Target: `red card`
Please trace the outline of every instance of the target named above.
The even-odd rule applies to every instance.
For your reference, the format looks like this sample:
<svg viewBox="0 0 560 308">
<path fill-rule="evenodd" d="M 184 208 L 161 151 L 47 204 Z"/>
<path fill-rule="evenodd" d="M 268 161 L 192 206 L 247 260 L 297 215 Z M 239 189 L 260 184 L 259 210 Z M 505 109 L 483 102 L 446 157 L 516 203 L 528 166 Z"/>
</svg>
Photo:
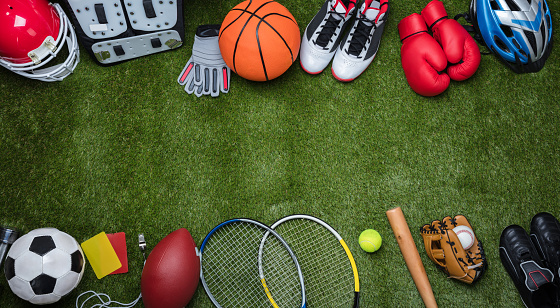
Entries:
<svg viewBox="0 0 560 308">
<path fill-rule="evenodd" d="M 127 251 L 125 233 L 120 231 L 119 233 L 110 234 L 106 234 L 122 265 L 122 267 L 109 274 L 113 274 L 128 273 L 128 264 Z"/>
</svg>

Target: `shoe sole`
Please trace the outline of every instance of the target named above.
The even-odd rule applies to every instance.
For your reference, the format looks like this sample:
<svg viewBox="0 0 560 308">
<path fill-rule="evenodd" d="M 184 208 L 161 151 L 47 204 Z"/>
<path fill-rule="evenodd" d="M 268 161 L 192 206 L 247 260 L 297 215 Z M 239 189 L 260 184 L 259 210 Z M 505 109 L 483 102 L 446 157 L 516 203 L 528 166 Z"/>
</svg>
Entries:
<svg viewBox="0 0 560 308">
<path fill-rule="evenodd" d="M 323 73 L 323 70 L 316 72 L 311 72 L 306 69 L 300 59 L 300 65 L 303 70 L 307 73 L 313 75 L 317 75 L 321 73 L 322 71 Z"/>
<path fill-rule="evenodd" d="M 338 77 L 334 71 L 335 70 L 331 68 L 332 75 L 339 81 L 344 82 L 350 82 L 354 80 L 360 76 L 364 71 L 365 73 L 365 70 L 363 71 L 357 76 L 353 78 L 346 79 Z"/>
</svg>

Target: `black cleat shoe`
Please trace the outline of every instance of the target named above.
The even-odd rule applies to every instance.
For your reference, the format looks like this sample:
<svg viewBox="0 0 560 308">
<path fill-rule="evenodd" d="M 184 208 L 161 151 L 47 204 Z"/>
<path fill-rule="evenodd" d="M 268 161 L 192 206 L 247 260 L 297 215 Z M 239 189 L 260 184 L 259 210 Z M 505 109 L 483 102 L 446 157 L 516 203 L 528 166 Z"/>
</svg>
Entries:
<svg viewBox="0 0 560 308">
<path fill-rule="evenodd" d="M 534 216 L 531 222 L 530 236 L 532 241 L 540 256 L 543 265 L 552 271 L 555 276 L 555 282 L 560 288 L 560 223 L 551 213 L 542 212 Z"/>
<path fill-rule="evenodd" d="M 549 269 L 543 267 L 540 261 L 540 257 L 529 236 L 523 228 L 517 225 L 512 225 L 505 228 L 502 233 L 500 239 L 500 257 L 503 265 L 517 288 L 522 300 L 526 307 L 531 308 L 558 308 L 560 296 L 559 288 L 553 283 L 554 275 Z"/>
</svg>

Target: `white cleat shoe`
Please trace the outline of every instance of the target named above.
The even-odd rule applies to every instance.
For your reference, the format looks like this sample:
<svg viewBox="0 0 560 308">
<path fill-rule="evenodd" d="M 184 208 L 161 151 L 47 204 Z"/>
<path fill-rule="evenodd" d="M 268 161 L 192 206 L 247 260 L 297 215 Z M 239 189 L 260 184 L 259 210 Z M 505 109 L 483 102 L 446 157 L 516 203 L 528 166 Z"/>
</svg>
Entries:
<svg viewBox="0 0 560 308">
<path fill-rule="evenodd" d="M 351 29 L 344 37 L 342 42 L 336 52 L 331 68 L 333 76 L 337 79 L 345 82 L 352 81 L 365 71 L 373 60 L 378 50 L 380 41 L 387 18 L 389 9 L 388 0 L 365 0 L 359 11 Z"/>
<path fill-rule="evenodd" d="M 342 38 L 342 33 L 347 25 L 355 10 L 356 0 L 326 0 L 324 4 L 318 13 L 308 25 L 303 36 L 300 51 L 300 63 L 302 67 L 307 73 L 316 74 L 322 72 L 332 59 Z"/>
</svg>

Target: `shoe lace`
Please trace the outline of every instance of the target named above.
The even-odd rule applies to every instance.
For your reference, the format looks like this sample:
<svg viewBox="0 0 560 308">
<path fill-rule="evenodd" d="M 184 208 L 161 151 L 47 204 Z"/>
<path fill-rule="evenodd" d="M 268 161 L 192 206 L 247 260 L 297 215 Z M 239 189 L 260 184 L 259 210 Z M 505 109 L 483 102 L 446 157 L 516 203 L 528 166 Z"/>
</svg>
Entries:
<svg viewBox="0 0 560 308">
<path fill-rule="evenodd" d="M 355 26 L 354 33 L 348 48 L 348 53 L 359 58 L 359 55 L 364 48 L 370 43 L 372 34 L 372 28 L 376 28 L 376 25 L 370 20 L 360 13 L 359 12 L 360 17 L 357 18 L 357 25 Z"/>
<path fill-rule="evenodd" d="M 526 248 L 522 248 L 518 250 L 518 256 L 520 260 L 530 260 L 531 258 L 531 252 Z"/>
<path fill-rule="evenodd" d="M 325 20 L 324 24 L 319 32 L 315 43 L 320 46 L 324 48 L 333 40 L 333 35 L 339 26 L 340 22 L 344 17 L 345 14 L 343 13 L 336 12 L 332 6 L 329 12 L 328 11 L 328 16 Z"/>
</svg>

